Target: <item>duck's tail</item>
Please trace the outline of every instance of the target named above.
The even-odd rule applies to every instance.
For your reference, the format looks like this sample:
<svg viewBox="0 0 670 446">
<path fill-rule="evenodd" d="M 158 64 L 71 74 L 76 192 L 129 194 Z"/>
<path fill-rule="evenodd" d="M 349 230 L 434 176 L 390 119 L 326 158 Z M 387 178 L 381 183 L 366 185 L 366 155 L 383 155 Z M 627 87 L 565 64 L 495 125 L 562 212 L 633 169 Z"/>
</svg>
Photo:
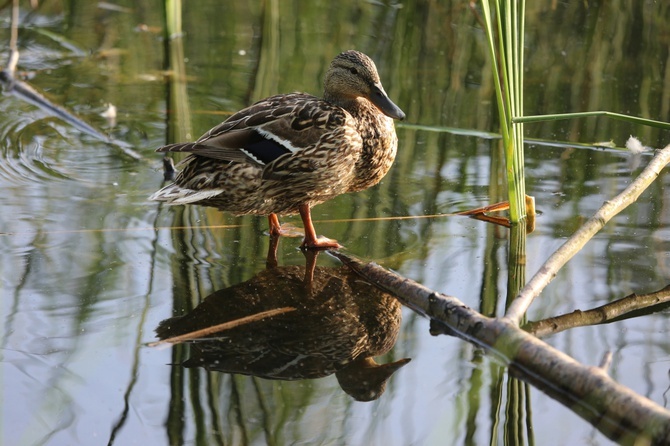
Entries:
<svg viewBox="0 0 670 446">
<path fill-rule="evenodd" d="M 176 184 L 172 183 L 164 187 L 150 196 L 149 199 L 153 201 L 162 201 L 172 205 L 180 205 L 194 203 L 212 198 L 223 193 L 223 189 L 214 189 L 196 190 L 183 188 Z"/>
</svg>

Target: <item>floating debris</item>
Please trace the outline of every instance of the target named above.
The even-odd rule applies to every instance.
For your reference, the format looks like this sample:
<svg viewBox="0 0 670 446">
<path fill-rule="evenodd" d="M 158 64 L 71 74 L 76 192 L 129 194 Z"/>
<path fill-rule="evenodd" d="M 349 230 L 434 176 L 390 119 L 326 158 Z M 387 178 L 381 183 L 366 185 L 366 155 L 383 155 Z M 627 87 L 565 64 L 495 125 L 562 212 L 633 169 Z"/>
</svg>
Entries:
<svg viewBox="0 0 670 446">
<path fill-rule="evenodd" d="M 105 117 L 103 118 L 107 119 L 108 125 L 111 129 L 112 128 L 116 126 L 117 111 L 117 107 L 110 103 L 106 105 L 108 106 L 104 112 L 100 113 L 100 116 Z"/>
</svg>

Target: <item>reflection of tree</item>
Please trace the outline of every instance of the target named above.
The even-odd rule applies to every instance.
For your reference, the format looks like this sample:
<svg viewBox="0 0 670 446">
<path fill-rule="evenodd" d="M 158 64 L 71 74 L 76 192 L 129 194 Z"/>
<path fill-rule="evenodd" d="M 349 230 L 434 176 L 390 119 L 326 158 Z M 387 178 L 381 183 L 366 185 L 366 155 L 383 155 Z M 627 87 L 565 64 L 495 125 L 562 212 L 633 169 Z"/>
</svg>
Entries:
<svg viewBox="0 0 670 446">
<path fill-rule="evenodd" d="M 156 330 L 161 339 L 171 338 L 276 309 L 294 309 L 190 340 L 190 358 L 180 364 L 186 367 L 202 367 L 209 370 L 283 380 L 312 379 L 335 374 L 341 387 L 358 401 L 376 400 L 384 391 L 387 379 L 410 359 L 404 359 L 386 364 L 377 364 L 373 358 L 389 351 L 397 339 L 401 317 L 401 305 L 394 297 L 363 281 L 346 267 L 336 269 L 316 267 L 310 281 L 305 282 L 305 267 L 292 266 L 267 269 L 245 282 L 214 292 L 188 314 L 163 321 Z"/>
</svg>

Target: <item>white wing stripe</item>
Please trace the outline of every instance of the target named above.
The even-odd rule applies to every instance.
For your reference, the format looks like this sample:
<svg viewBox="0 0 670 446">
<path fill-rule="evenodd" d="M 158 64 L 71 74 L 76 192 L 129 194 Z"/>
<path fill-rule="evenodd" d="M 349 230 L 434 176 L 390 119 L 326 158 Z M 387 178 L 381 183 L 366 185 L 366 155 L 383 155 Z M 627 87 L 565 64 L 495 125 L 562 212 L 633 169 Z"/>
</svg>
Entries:
<svg viewBox="0 0 670 446">
<path fill-rule="evenodd" d="M 260 127 L 257 127 L 254 129 L 264 137 L 272 140 L 278 143 L 292 153 L 295 153 L 301 149 L 296 147 L 288 140 L 283 139 L 272 133 L 265 130 Z"/>
<path fill-rule="evenodd" d="M 239 150 L 246 154 L 248 157 L 252 159 L 257 163 L 261 165 L 265 165 L 267 163 L 265 163 L 261 160 L 255 156 L 249 151 L 243 148 L 240 148 Z"/>
</svg>

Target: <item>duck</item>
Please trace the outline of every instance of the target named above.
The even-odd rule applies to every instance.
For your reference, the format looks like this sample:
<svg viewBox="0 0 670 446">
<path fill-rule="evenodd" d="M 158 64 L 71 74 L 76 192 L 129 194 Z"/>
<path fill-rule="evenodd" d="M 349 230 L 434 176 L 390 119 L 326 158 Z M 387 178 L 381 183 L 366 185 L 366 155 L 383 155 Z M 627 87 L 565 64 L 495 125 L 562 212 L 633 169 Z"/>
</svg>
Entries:
<svg viewBox="0 0 670 446">
<path fill-rule="evenodd" d="M 267 216 L 270 236 L 290 235 L 281 226 L 278 216 L 300 214 L 304 229 L 303 249 L 318 249 L 342 248 L 336 240 L 317 236 L 311 217 L 311 208 L 342 194 L 361 191 L 377 184 L 387 174 L 396 156 L 398 141 L 393 120 L 405 119 L 405 114 L 389 97 L 383 87 L 375 64 L 370 57 L 356 50 L 347 50 L 334 57 L 325 75 L 322 98 L 305 93 L 278 94 L 261 100 L 235 113 L 195 141 L 171 144 L 158 148 L 157 152 L 184 152 L 190 154 L 176 166 L 179 170 L 172 182 L 154 193 L 150 199 L 173 205 L 195 204 L 212 207 L 237 215 L 252 215 Z"/>
</svg>

